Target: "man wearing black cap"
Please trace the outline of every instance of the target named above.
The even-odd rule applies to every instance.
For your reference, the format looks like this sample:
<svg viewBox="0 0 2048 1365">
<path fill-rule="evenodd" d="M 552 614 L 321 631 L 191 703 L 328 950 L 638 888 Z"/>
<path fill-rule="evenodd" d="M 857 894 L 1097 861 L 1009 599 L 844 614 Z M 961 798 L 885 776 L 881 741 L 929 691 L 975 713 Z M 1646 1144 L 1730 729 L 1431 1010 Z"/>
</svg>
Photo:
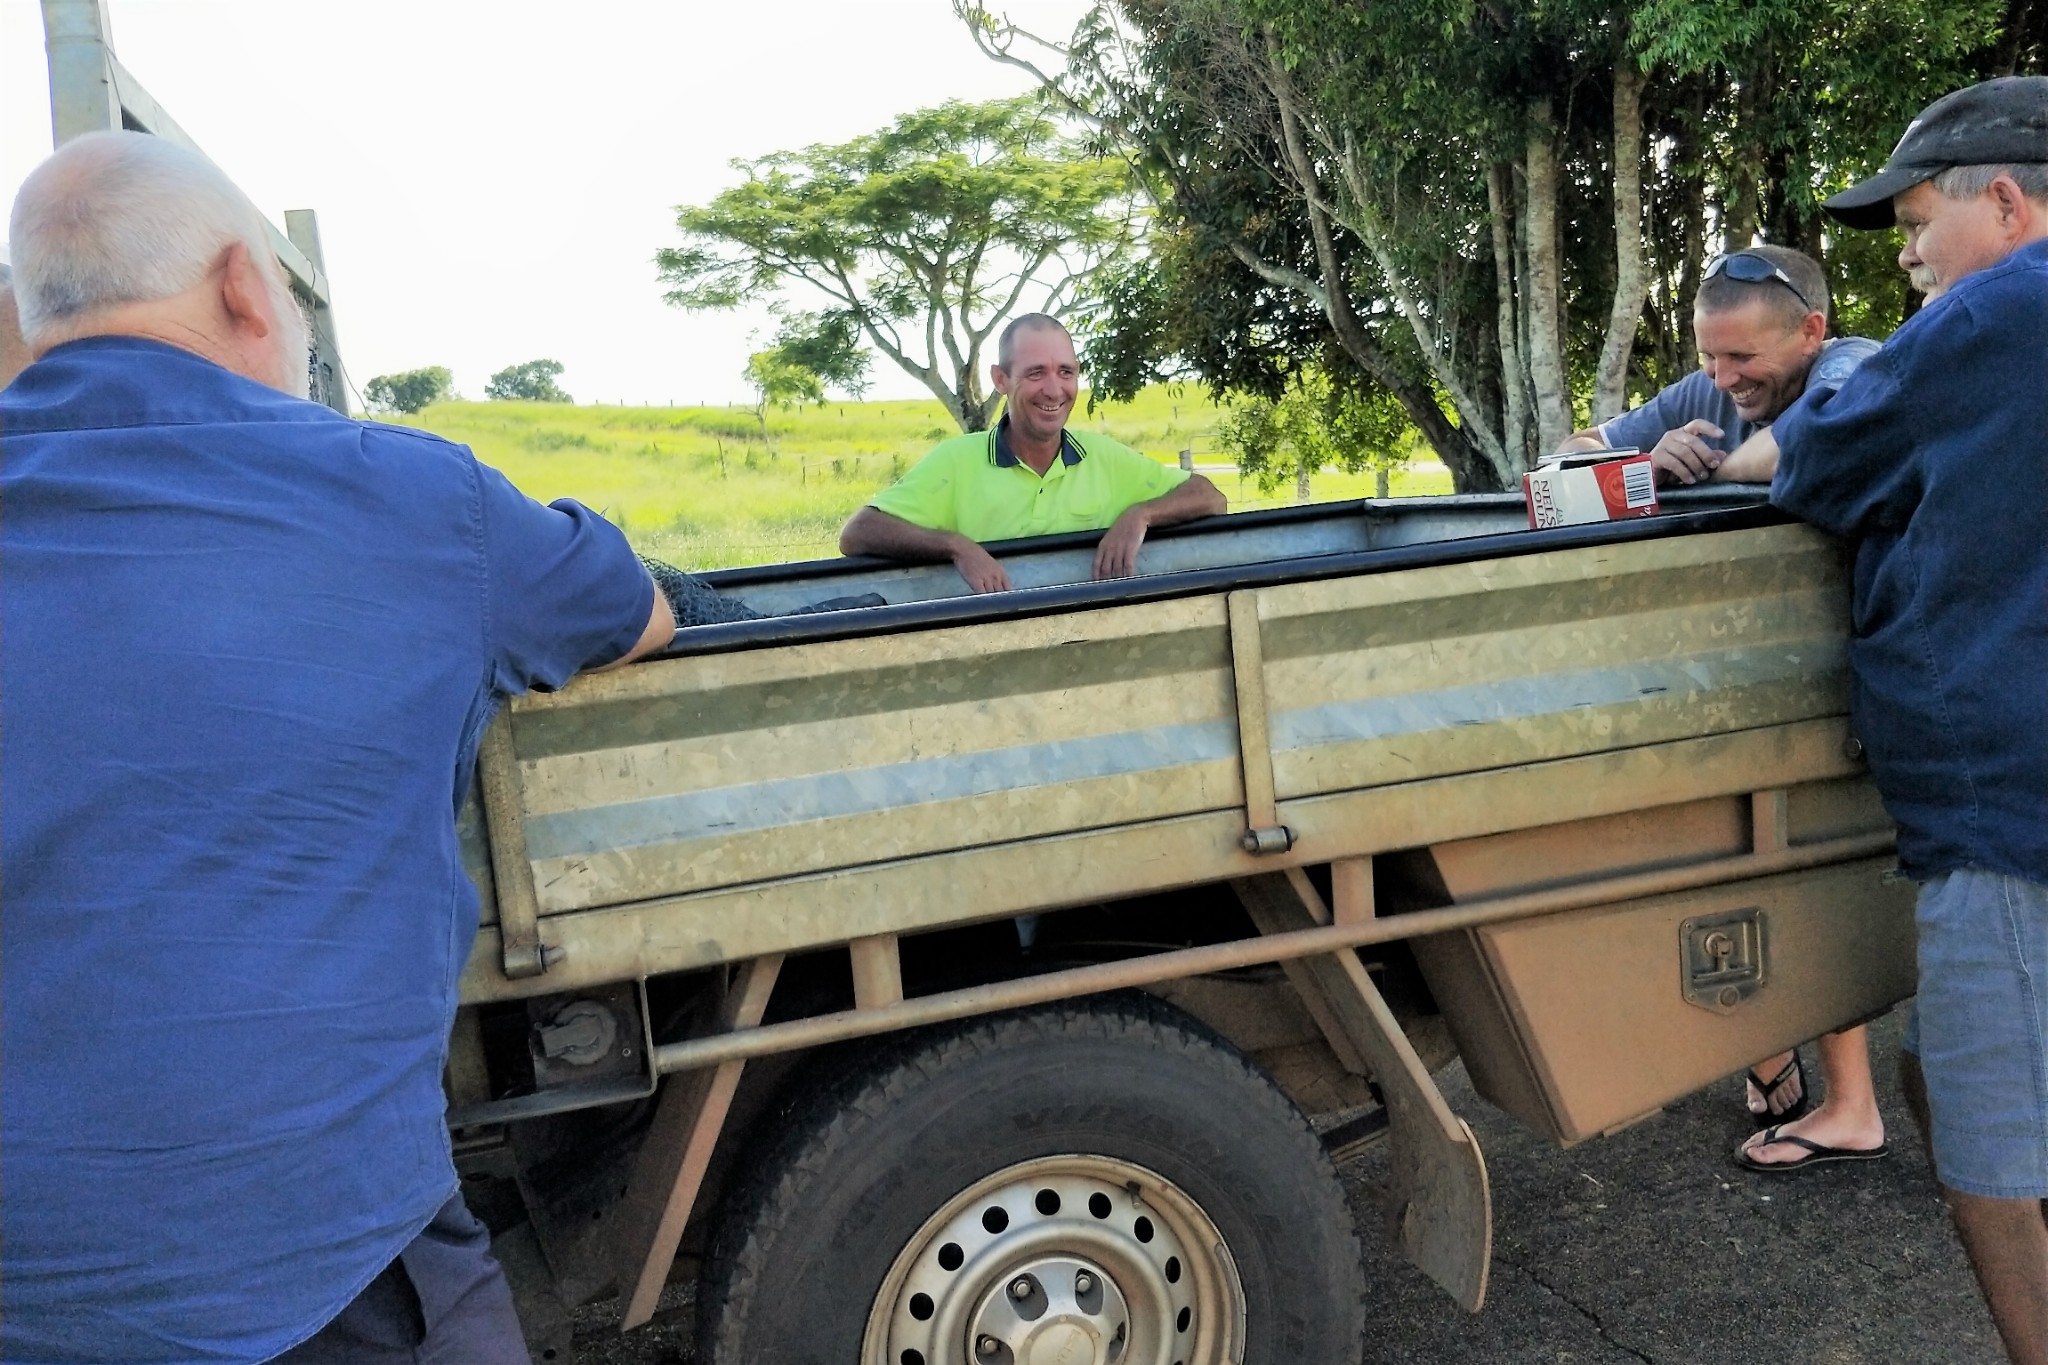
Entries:
<svg viewBox="0 0 2048 1365">
<path fill-rule="evenodd" d="M 1899 261 L 1930 301 L 1835 393 L 1809 395 L 1779 418 L 1773 501 L 1854 547 L 1854 720 L 1897 832 L 1900 868 L 1919 883 L 1919 996 L 1902 1063 L 1909 1093 L 1925 1116 L 1937 1175 L 2012 1362 L 2048 1361 L 2048 840 L 2048 338 L 2048 76 L 1999 79 L 1944 96 L 1912 122 L 1882 172 L 1823 204 L 1849 227 L 1905 229 Z"/>
</svg>

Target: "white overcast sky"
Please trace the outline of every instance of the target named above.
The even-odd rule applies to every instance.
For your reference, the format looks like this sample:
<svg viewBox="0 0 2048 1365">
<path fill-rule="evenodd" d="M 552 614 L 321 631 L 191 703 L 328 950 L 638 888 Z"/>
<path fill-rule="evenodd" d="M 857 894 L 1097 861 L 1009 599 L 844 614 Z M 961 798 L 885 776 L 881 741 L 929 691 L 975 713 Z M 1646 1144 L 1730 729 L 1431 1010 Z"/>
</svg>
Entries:
<svg viewBox="0 0 2048 1365">
<path fill-rule="evenodd" d="M 280 226 L 285 209 L 317 209 L 344 361 L 358 389 L 376 374 L 442 363 L 471 398 L 495 369 L 545 355 L 565 364 L 562 385 L 582 402 L 738 402 L 750 334 L 773 328 L 765 311 L 688 316 L 661 303 L 651 256 L 674 238 L 673 206 L 705 201 L 738 178 L 729 160 L 858 136 L 909 110 L 952 98 L 987 99 L 1024 90 L 1025 76 L 983 58 L 941 0 L 108 0 L 114 51 L 159 103 Z M 47 69 L 37 0 L 0 0 L 0 180 L 9 201 L 27 171 L 51 151 Z M 1064 35 L 1087 6 L 1084 0 L 1012 0 L 1007 11 L 1027 28 Z M 925 396 L 923 388 L 877 357 L 873 397 Z"/>
</svg>

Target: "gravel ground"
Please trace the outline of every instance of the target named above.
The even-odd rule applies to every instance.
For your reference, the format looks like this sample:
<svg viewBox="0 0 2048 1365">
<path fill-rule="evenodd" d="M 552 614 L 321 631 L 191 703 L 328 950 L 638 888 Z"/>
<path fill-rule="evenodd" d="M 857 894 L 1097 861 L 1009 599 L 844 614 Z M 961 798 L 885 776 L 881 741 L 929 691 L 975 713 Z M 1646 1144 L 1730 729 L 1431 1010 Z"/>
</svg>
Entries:
<svg viewBox="0 0 2048 1365">
<path fill-rule="evenodd" d="M 1748 1365 L 1759 1361 L 1846 1365 L 1989 1365 L 2003 1358 L 1893 1080 L 1902 1015 L 1895 1014 L 1872 1029 L 1881 1097 L 1894 1158 L 1773 1178 L 1741 1172 L 1727 1156 L 1748 1129 L 1732 1083 L 1698 1095 L 1617 1136 L 1564 1152 L 1527 1132 L 1474 1095 L 1460 1066 L 1439 1076 L 1450 1105 L 1473 1124 L 1487 1157 L 1495 1204 L 1495 1240 L 1489 1303 L 1479 1315 L 1466 1315 L 1402 1260 L 1380 1227 L 1369 1191 L 1383 1176 L 1385 1151 L 1370 1151 L 1342 1168 L 1363 1232 L 1371 1307 L 1365 1360 L 1372 1365 L 1459 1361 L 1460 1365 Z M 692 1365 L 689 1290 L 672 1289 L 649 1328 L 621 1337 L 611 1304 L 587 1307 L 577 1318 L 577 1365 Z"/>
</svg>

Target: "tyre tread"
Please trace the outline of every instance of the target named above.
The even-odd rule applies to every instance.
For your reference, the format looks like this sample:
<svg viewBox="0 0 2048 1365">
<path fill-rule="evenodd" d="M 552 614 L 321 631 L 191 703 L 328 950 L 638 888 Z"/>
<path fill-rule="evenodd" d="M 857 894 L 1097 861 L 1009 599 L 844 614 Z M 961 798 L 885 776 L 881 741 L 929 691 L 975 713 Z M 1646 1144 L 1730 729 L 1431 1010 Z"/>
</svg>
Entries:
<svg viewBox="0 0 2048 1365">
<path fill-rule="evenodd" d="M 979 1017 L 892 1037 L 878 1050 L 871 1042 L 854 1062 L 785 1111 L 777 1136 L 750 1177 L 732 1192 L 702 1274 L 698 1302 L 700 1365 L 744 1360 L 742 1337 L 757 1290 L 783 1232 L 805 1206 L 807 1192 L 862 1141 L 863 1132 L 886 1117 L 913 1094 L 964 1063 L 1026 1045 L 1081 1040 L 1135 1042 L 1233 1072 L 1233 1103 L 1246 1098 L 1265 1107 L 1294 1150 L 1285 1156 L 1335 1186 L 1338 1180 L 1325 1149 L 1297 1108 L 1255 1064 L 1200 1022 L 1142 992 L 1127 992 Z M 1339 1195 L 1338 1209 L 1317 1205 L 1329 1225 L 1320 1231 L 1347 1251 L 1350 1265 L 1362 1265 L 1356 1229 Z M 1352 1312 L 1362 1346 L 1363 1297 L 1361 1272 Z M 823 1059 L 812 1078 L 852 1052 L 848 1048 Z"/>
</svg>

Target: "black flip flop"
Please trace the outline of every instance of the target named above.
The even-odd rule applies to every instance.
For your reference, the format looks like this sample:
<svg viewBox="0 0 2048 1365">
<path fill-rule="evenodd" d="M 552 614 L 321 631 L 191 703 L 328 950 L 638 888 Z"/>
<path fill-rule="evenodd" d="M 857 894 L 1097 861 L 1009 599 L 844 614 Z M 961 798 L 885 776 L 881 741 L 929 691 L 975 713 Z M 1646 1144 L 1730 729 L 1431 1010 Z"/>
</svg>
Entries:
<svg viewBox="0 0 2048 1365">
<path fill-rule="evenodd" d="M 1792 1053 L 1792 1060 L 1767 1082 L 1758 1079 L 1753 1069 L 1745 1070 L 1745 1110 L 1750 1116 L 1754 1130 L 1759 1131 L 1774 1125 L 1781 1125 L 1795 1121 L 1809 1112 L 1812 1106 L 1812 1092 L 1804 1068 L 1801 1054 L 1796 1047 Z M 1785 1109 L 1773 1110 L 1769 1107 L 1772 1094 L 1795 1077 L 1798 1081 L 1800 1093 L 1798 1099 Z M 1746 1099 L 1749 1086 L 1754 1086 L 1766 1102 L 1766 1109 L 1760 1113 L 1747 1107 Z"/>
<path fill-rule="evenodd" d="M 1751 1171 L 1773 1174 L 1787 1173 L 1830 1162 L 1868 1161 L 1882 1159 L 1891 1155 L 1885 1143 L 1869 1149 L 1838 1148 L 1822 1145 L 1796 1135 L 1781 1134 L 1779 1124 L 1763 1130 L 1763 1140 L 1752 1145 L 1757 1148 L 1776 1143 L 1793 1145 L 1805 1150 L 1808 1154 L 1793 1161 L 1768 1163 L 1753 1159 L 1747 1146 L 1737 1149 L 1733 1157 L 1737 1165 Z"/>
</svg>

